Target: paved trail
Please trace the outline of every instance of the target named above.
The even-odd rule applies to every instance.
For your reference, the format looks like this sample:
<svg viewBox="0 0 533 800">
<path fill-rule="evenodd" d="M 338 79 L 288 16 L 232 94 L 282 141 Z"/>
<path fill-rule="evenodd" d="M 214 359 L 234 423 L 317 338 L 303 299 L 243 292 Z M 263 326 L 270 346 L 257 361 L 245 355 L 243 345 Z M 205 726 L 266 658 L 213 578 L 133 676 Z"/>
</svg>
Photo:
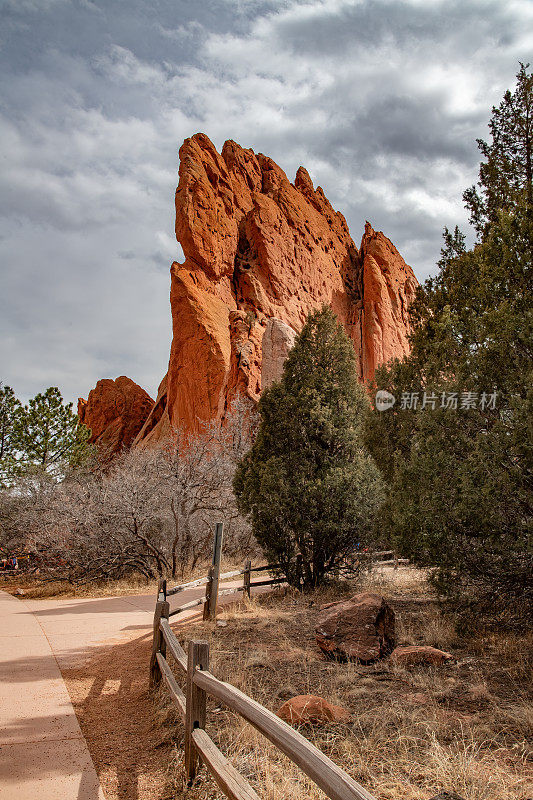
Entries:
<svg viewBox="0 0 533 800">
<path fill-rule="evenodd" d="M 156 594 L 108 598 L 82 599 L 20 600 L 0 590 L 0 800 L 104 800 L 104 796 L 60 671 L 83 665 L 102 644 L 118 643 L 138 632 L 139 637 L 151 631 Z M 172 598 L 171 609 L 203 595 L 205 588 L 201 587 L 184 592 Z M 200 618 L 200 606 L 179 615 L 179 623 Z M 234 602 L 238 594 L 220 598 L 220 605 Z M 225 582 L 224 588 L 237 585 Z"/>
<path fill-rule="evenodd" d="M 6 800 L 103 800 L 104 796 L 88 750 L 76 717 L 55 656 L 45 630 L 27 602 L 20 601 L 1 591 L 0 596 L 0 711 L 1 720 L 0 747 L 0 798 Z"/>
</svg>

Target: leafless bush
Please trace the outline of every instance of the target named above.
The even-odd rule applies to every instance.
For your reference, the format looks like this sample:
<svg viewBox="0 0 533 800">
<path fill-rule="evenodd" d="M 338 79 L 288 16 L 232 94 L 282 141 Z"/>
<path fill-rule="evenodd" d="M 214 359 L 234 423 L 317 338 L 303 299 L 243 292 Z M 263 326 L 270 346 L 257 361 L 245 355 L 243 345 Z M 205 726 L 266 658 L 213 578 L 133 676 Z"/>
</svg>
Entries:
<svg viewBox="0 0 533 800">
<path fill-rule="evenodd" d="M 251 556 L 253 542 L 248 525 L 238 514 L 233 500 L 232 481 L 236 462 L 250 443 L 254 424 L 254 412 L 245 401 L 238 399 L 227 415 L 223 425 L 214 422 L 204 425 L 198 434 L 177 431 L 157 448 L 127 451 L 99 468 L 71 474 L 60 484 L 47 478 L 26 480 L 0 500 L 1 541 L 15 543 L 32 552 L 42 579 L 63 579 L 78 584 L 98 579 L 115 578 L 137 571 L 149 578 L 166 574 L 184 574 L 210 555 L 214 522 L 223 520 L 225 524 L 225 554 L 231 558 Z"/>
<path fill-rule="evenodd" d="M 172 515 L 173 533 L 170 547 L 171 569 L 173 577 L 187 569 L 194 569 L 199 560 L 204 559 L 210 552 L 213 523 L 223 518 L 226 526 L 225 541 L 225 555 L 233 556 L 249 551 L 252 546 L 252 536 L 248 525 L 238 514 L 233 497 L 232 482 L 236 463 L 250 444 L 255 424 L 255 414 L 246 401 L 238 398 L 227 415 L 223 425 L 213 422 L 204 426 L 199 434 L 188 434 L 179 430 L 160 450 L 162 482 L 167 495 L 166 499 Z"/>
</svg>

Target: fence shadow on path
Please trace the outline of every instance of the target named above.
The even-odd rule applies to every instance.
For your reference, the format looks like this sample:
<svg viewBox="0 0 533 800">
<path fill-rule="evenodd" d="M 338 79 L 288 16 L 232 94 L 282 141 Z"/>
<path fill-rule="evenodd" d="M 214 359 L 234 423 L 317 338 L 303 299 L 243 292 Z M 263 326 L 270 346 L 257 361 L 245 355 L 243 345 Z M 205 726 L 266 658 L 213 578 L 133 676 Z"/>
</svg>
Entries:
<svg viewBox="0 0 533 800">
<path fill-rule="evenodd" d="M 91 656 L 83 666 L 64 670 L 63 674 L 80 724 L 106 797 L 135 800 L 151 795 L 149 789 L 164 785 L 172 748 L 164 730 L 155 720 L 153 702 L 149 695 L 147 667 L 151 648 L 151 633 L 122 642 L 93 649 Z"/>
</svg>

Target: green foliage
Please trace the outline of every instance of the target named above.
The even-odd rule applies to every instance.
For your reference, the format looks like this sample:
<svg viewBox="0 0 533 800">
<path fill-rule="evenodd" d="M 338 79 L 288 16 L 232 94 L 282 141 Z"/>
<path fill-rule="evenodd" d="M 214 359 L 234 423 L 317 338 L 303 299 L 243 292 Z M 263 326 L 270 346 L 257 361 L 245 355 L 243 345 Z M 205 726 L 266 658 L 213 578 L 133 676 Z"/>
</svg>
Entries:
<svg viewBox="0 0 533 800">
<path fill-rule="evenodd" d="M 0 489 L 9 485 L 16 471 L 17 458 L 18 430 L 22 405 L 16 397 L 12 388 L 0 383 Z"/>
<path fill-rule="evenodd" d="M 72 403 L 65 404 L 58 387 L 51 387 L 43 393 L 38 394 L 20 411 L 17 429 L 17 445 L 20 452 L 19 461 L 20 468 L 25 472 L 45 472 L 55 475 L 63 475 L 70 469 L 80 465 L 87 456 L 89 451 L 88 441 L 90 433 L 84 426 L 79 425 L 77 416 L 72 409 Z"/>
<path fill-rule="evenodd" d="M 22 407 L 10 386 L 0 386 L 0 488 L 8 488 L 19 477 L 39 474 L 46 474 L 54 478 L 63 477 L 71 470 L 88 464 L 93 458 L 93 448 L 89 444 L 90 431 L 79 423 L 72 409 L 72 403 L 65 404 L 58 388 L 52 387 L 37 395 Z"/>
<path fill-rule="evenodd" d="M 471 222 L 482 237 L 487 232 L 491 224 L 496 222 L 500 211 L 509 211 L 525 197 L 531 215 L 533 204 L 532 178 L 533 174 L 533 75 L 528 72 L 529 64 L 521 64 L 517 76 L 517 85 L 514 92 L 507 91 L 499 107 L 493 107 L 489 127 L 492 141 L 488 143 L 481 139 L 477 140 L 478 146 L 485 160 L 480 166 L 479 185 L 481 193 L 473 186 L 466 190 L 463 196 L 471 215 Z"/>
<path fill-rule="evenodd" d="M 355 356 L 352 345 L 329 308 L 311 314 L 286 361 L 281 381 L 262 394 L 259 406 L 261 421 L 256 441 L 237 469 L 234 486 L 240 512 L 251 515 L 253 531 L 268 560 L 281 564 L 283 574 L 292 585 L 317 586 L 346 558 L 354 554 L 358 542 L 364 541 L 383 498 L 382 483 L 374 463 L 362 445 L 361 424 L 367 405 L 366 393 L 357 380 Z"/>
<path fill-rule="evenodd" d="M 442 593 L 464 608 L 475 604 L 508 622 L 531 610 L 533 599 L 531 580 L 533 561 L 531 530 L 532 506 L 533 311 L 531 301 L 533 282 L 533 220 L 531 212 L 531 173 L 527 171 L 527 153 L 513 141 L 508 144 L 507 114 L 519 93 L 517 89 L 493 114 L 494 149 L 486 152 L 490 168 L 480 170 L 484 196 L 482 241 L 469 251 L 460 232 L 446 231 L 438 275 L 420 288 L 411 310 L 412 332 L 410 357 L 376 371 L 376 388 L 389 390 L 398 400 L 391 411 L 369 413 L 364 437 L 391 489 L 383 514 L 383 527 L 405 552 L 421 564 L 436 566 L 435 580 Z M 402 392 L 418 392 L 422 405 L 424 393 L 437 395 L 436 408 L 402 409 Z M 458 410 L 441 408 L 441 392 L 459 394 Z M 476 392 L 477 408 L 460 408 L 462 392 Z M 483 393 L 498 392 L 494 409 L 480 402 Z M 518 77 L 520 93 L 530 80 L 523 67 Z"/>
</svg>

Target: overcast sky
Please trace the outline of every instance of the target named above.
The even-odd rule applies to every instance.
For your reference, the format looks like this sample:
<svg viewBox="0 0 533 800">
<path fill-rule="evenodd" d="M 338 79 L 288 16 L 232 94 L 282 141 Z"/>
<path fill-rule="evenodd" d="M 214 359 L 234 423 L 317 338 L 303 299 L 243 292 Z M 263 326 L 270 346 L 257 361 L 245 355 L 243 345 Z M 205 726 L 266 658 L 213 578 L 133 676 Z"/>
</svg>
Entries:
<svg viewBox="0 0 533 800">
<path fill-rule="evenodd" d="M 0 0 L 1 86 L 0 110 L 1 170 L 0 378 L 23 399 L 56 384 L 70 401 L 86 395 L 98 378 L 127 374 L 154 395 L 167 366 L 170 341 L 169 264 L 182 257 L 174 236 L 174 192 L 177 180 L 178 149 L 184 138 L 203 130 L 219 149 L 228 138 L 275 158 L 292 180 L 299 165 L 304 164 L 336 208 L 344 213 L 357 245 L 366 219 L 392 239 L 420 279 L 435 271 L 443 226 L 466 225 L 461 191 L 475 180 L 479 161 L 475 137 L 486 137 L 490 109 L 514 83 L 519 60 L 526 61 L 533 55 L 533 2 L 529 0 L 141 0 Z"/>
</svg>

